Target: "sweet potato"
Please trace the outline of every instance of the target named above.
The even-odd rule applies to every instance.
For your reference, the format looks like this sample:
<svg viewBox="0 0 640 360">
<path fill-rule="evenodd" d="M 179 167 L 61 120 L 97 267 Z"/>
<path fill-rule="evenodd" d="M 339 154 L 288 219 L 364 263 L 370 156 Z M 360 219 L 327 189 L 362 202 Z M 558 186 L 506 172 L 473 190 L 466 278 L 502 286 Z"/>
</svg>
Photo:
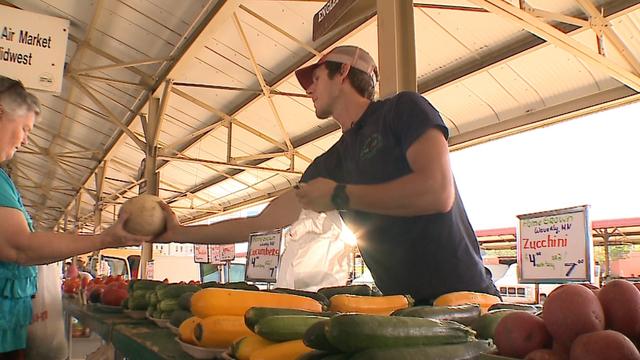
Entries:
<svg viewBox="0 0 640 360">
<path fill-rule="evenodd" d="M 533 314 L 521 311 L 515 311 L 505 316 L 498 324 L 496 328 L 494 340 L 500 354 L 506 356 L 522 358 L 532 351 L 550 346 L 551 344 L 551 338 L 546 328 L 543 320 Z"/>
<path fill-rule="evenodd" d="M 579 335 L 595 331 L 604 330 L 605 324 L 605 319 L 604 312 L 597 297 L 590 290 L 583 286 L 575 284 L 567 284 L 559 287 L 552 291 L 544 304 L 543 313 L 543 318 L 547 329 L 555 341 L 561 343 L 568 345 L 572 343 Z"/>
<path fill-rule="evenodd" d="M 601 360 L 605 359 L 628 360 L 640 360 L 640 353 L 631 340 L 622 334 L 612 330 L 603 330 L 580 335 L 571 345 L 570 356 L 570 360 Z"/>
<path fill-rule="evenodd" d="M 640 291 L 631 283 L 625 280 L 619 279 L 608 282 L 598 294 L 598 298 L 604 311 L 605 317 L 606 328 L 620 332 L 631 339 L 637 339 L 640 335 Z"/>
</svg>

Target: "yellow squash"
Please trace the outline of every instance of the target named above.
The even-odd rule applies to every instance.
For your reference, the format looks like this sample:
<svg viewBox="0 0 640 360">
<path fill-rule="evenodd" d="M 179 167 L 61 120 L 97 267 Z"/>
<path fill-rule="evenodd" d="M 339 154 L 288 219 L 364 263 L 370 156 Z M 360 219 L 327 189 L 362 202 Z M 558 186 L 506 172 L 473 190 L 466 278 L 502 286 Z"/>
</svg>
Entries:
<svg viewBox="0 0 640 360">
<path fill-rule="evenodd" d="M 481 293 L 465 291 L 461 291 L 457 292 L 453 292 L 442 295 L 435 300 L 433 304 L 435 306 L 447 306 L 469 304 L 479 304 L 482 314 L 486 313 L 489 307 L 494 304 L 500 302 L 500 299 L 496 296 L 490 295 L 485 293 Z"/>
<path fill-rule="evenodd" d="M 214 315 L 232 315 L 243 316 L 249 308 L 257 306 L 261 307 L 282 308 L 297 309 L 318 312 L 322 312 L 322 305 L 317 301 L 311 298 L 295 295 L 288 294 L 257 291 L 216 288 L 209 288 L 198 291 L 191 297 L 191 310 L 194 315 L 199 317 L 204 318 Z"/>
<path fill-rule="evenodd" d="M 258 335 L 253 334 L 242 338 L 234 342 L 232 346 L 232 354 L 235 359 L 240 360 L 249 360 L 252 353 L 267 346 L 275 344 L 275 343 L 264 338 Z"/>
<path fill-rule="evenodd" d="M 201 320 L 195 327 L 194 332 L 196 343 L 198 346 L 218 349 L 227 348 L 233 344 L 233 342 L 245 336 L 253 334 L 246 326 L 242 316 L 221 315 L 207 317 Z"/>
<path fill-rule="evenodd" d="M 340 312 L 347 313 L 345 312 L 384 315 L 390 315 L 393 311 L 406 308 L 413 305 L 413 301 L 410 296 L 401 295 L 379 296 L 361 296 L 355 295 L 339 294 L 331 297 L 330 302 L 330 311 Z"/>
<path fill-rule="evenodd" d="M 187 319 L 183 321 L 179 327 L 179 337 L 181 341 L 194 345 L 197 343 L 194 334 L 194 329 L 196 325 L 200 322 L 200 318 L 194 316 Z"/>
<path fill-rule="evenodd" d="M 314 350 L 304 345 L 303 340 L 293 340 L 274 344 L 263 348 L 256 351 L 250 356 L 250 360 L 277 360 L 296 359 L 306 353 Z"/>
</svg>

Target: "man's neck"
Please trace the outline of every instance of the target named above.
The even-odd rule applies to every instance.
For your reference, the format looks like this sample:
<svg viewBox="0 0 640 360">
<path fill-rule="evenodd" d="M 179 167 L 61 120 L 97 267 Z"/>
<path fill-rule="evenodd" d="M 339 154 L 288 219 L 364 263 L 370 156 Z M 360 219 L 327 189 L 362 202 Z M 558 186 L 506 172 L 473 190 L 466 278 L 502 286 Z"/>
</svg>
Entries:
<svg viewBox="0 0 640 360">
<path fill-rule="evenodd" d="M 359 121 L 361 117 L 371 102 L 369 99 L 360 96 L 351 95 L 353 96 L 345 96 L 338 106 L 336 108 L 333 114 L 333 118 L 338 122 L 342 129 L 343 133 L 347 131 L 353 127 L 357 121 Z"/>
</svg>

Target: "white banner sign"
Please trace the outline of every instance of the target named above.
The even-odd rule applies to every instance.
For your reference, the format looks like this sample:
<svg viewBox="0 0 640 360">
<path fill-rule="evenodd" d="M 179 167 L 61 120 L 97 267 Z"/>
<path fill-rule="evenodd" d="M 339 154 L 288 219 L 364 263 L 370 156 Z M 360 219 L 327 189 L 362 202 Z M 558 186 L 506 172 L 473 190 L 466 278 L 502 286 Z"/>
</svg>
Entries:
<svg viewBox="0 0 640 360">
<path fill-rule="evenodd" d="M 280 258 L 282 234 L 281 230 L 276 231 L 251 234 L 249 241 L 247 253 L 247 261 L 245 277 L 247 281 L 254 281 L 275 282 L 277 278 L 277 272 Z"/>
<path fill-rule="evenodd" d="M 592 280 L 593 264 L 593 247 L 587 206 L 576 207 L 518 216 L 519 222 L 517 244 L 520 283 L 539 283 L 588 282 Z"/>
<path fill-rule="evenodd" d="M 61 90 L 68 36 L 69 20 L 34 13 L 0 5 L 0 75 L 5 76 L 22 81 L 27 88 L 59 93 Z"/>
</svg>

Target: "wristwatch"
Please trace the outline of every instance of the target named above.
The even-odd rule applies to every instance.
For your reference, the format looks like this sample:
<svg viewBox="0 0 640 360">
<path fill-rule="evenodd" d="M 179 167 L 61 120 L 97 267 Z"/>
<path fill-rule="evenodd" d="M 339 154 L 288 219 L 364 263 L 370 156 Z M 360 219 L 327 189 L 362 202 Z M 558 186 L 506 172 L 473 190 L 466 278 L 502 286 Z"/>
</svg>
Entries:
<svg viewBox="0 0 640 360">
<path fill-rule="evenodd" d="M 337 184 L 334 188 L 331 198 L 332 203 L 337 210 L 347 210 L 349 206 L 349 198 L 346 192 L 346 184 Z"/>
</svg>

